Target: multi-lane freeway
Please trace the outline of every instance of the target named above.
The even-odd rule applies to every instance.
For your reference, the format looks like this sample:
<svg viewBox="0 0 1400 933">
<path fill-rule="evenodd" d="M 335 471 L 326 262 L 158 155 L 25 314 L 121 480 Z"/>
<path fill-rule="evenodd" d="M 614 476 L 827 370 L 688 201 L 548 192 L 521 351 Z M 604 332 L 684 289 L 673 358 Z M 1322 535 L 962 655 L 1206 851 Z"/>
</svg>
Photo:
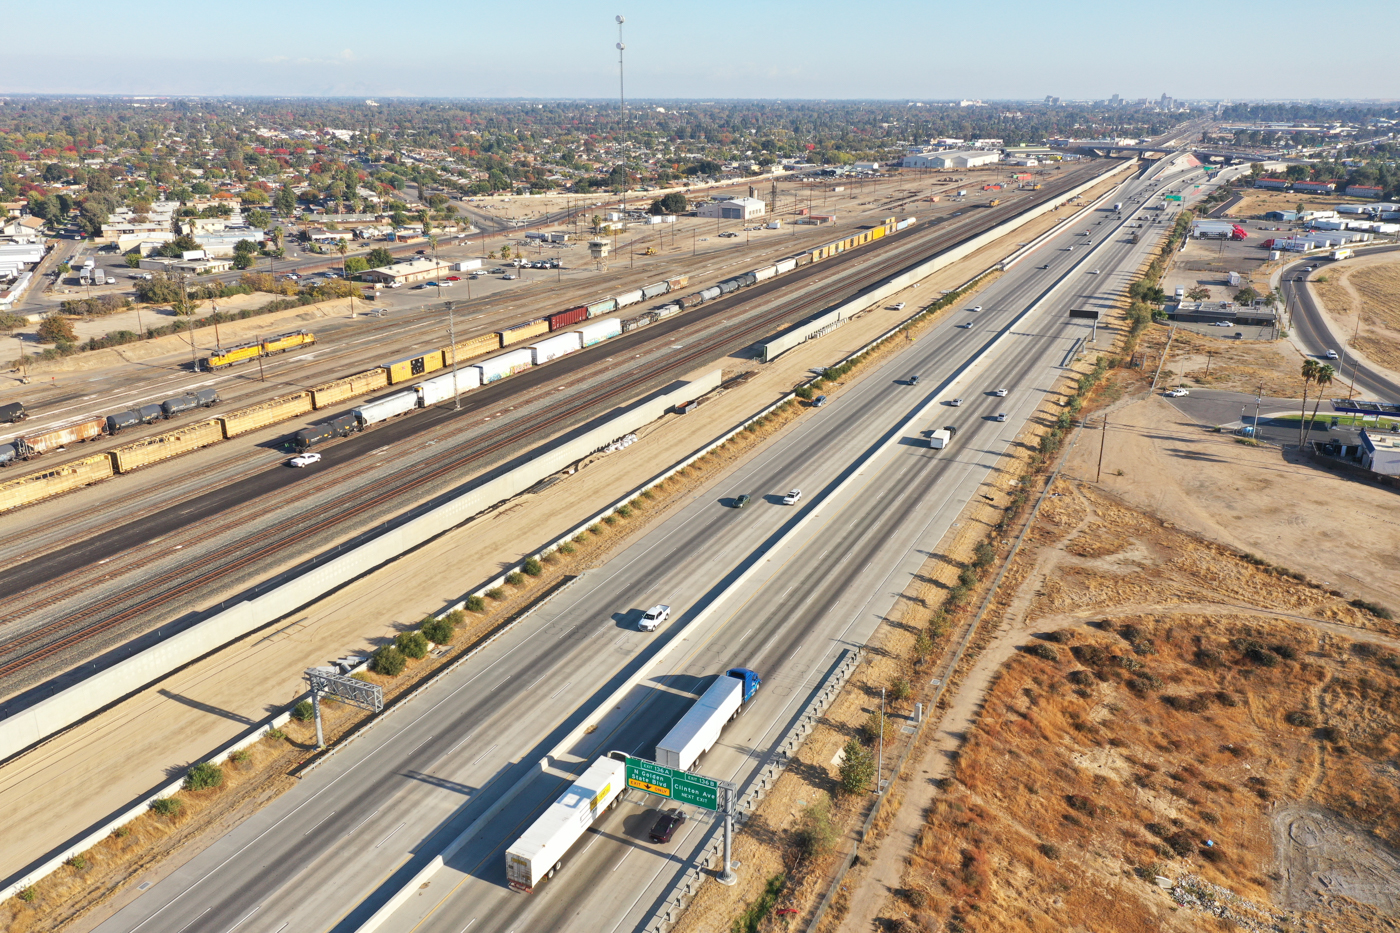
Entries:
<svg viewBox="0 0 1400 933">
<path fill-rule="evenodd" d="M 1137 222 L 1144 182 L 1135 179 L 1106 199 L 1130 202 L 1121 219 L 1099 210 L 1056 235 L 976 297 L 982 310 L 957 309 L 711 487 L 348 747 L 302 778 L 299 785 L 136 898 L 99 928 L 103 933 L 354 930 L 451 841 L 471 826 L 466 843 L 380 929 L 429 931 L 620 930 L 641 927 L 675 874 L 699 851 L 715 826 L 695 812 L 667 846 L 646 841 L 655 802 L 630 796 L 579 841 L 560 873 L 532 895 L 513 894 L 505 885 L 502 852 L 590 759 L 613 748 L 645 755 L 713 676 L 734 665 L 755 668 L 766 680 L 755 701 L 700 764 L 704 773 L 745 785 L 841 650 L 872 638 L 892 604 L 983 484 L 995 483 L 1000 461 L 1035 411 L 1057 389 L 1075 352 L 1107 349 L 1109 334 L 1086 348 L 1090 327 L 1066 316 L 1069 309 L 1107 309 L 1155 244 L 1151 236 L 1134 245 L 1122 225 Z M 672 619 L 653 635 L 635 630 L 639 611 L 659 601 L 676 607 Z M 960 427 L 950 448 L 930 450 L 922 432 L 949 424 Z M 781 506 L 781 494 L 796 486 L 806 492 L 800 507 Z M 635 674 L 641 680 L 614 705 L 608 698 Z M 746 510 L 727 505 L 742 492 L 754 496 Z"/>
</svg>

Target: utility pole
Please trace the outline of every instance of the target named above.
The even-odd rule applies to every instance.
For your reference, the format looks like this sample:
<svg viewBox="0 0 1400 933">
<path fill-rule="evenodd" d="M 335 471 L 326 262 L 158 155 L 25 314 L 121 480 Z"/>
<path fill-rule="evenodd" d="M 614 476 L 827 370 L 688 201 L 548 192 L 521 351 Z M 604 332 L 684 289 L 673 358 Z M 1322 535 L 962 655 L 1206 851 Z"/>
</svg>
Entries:
<svg viewBox="0 0 1400 933">
<path fill-rule="evenodd" d="M 460 410 L 460 396 L 458 382 L 458 365 L 457 361 L 458 353 L 456 349 L 454 311 L 455 302 L 447 301 L 447 308 L 449 315 L 449 331 L 452 360 L 452 367 L 454 394 L 454 410 Z"/>
<path fill-rule="evenodd" d="M 1103 419 L 1103 423 L 1101 429 L 1101 444 L 1099 453 L 1096 477 L 1096 484 L 1101 481 L 1102 466 L 1104 455 L 1104 450 L 1108 425 L 1108 419 L 1106 413 Z"/>
<path fill-rule="evenodd" d="M 622 15 L 617 15 L 615 19 L 618 26 L 619 41 L 615 44 L 619 54 L 619 81 L 621 124 L 620 141 L 623 156 L 622 163 L 623 168 L 621 209 L 624 224 L 626 223 L 627 163 L 626 141 L 627 127 L 627 113 L 625 99 L 625 90 L 623 56 L 625 45 L 623 41 L 622 29 L 625 19 Z"/>
<path fill-rule="evenodd" d="M 1260 415 L 1260 408 L 1262 401 L 1262 395 L 1263 383 L 1261 383 L 1256 396 L 1256 416 L 1255 416 L 1252 436 L 1257 439 L 1258 433 L 1258 426 Z"/>
<path fill-rule="evenodd" d="M 882 686 L 881 693 L 879 742 L 878 747 L 877 776 L 875 793 L 878 795 L 882 793 L 883 755 L 883 738 L 884 716 L 886 690 Z"/>
<path fill-rule="evenodd" d="M 732 783 L 723 782 L 726 803 L 724 817 L 723 851 L 722 856 L 723 863 L 721 871 L 716 878 L 721 884 L 732 885 L 736 883 L 737 879 L 732 858 L 733 821 L 736 808 L 736 802 L 735 797 L 737 788 Z"/>
</svg>

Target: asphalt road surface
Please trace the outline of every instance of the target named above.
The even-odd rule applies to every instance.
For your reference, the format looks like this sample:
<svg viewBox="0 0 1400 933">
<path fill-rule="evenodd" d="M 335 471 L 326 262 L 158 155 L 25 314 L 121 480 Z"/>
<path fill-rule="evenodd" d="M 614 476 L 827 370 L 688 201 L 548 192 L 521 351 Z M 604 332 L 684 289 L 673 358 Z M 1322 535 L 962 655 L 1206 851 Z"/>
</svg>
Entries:
<svg viewBox="0 0 1400 933">
<path fill-rule="evenodd" d="M 645 754 L 716 674 L 734 665 L 753 667 L 765 680 L 755 700 L 702 761 L 702 772 L 745 784 L 843 648 L 864 642 L 969 500 L 995 473 L 998 462 L 1090 332 L 1084 321 L 1068 319 L 1068 308 L 1107 308 L 1155 243 L 1132 245 L 1106 221 L 1094 250 L 1061 251 L 1080 234 L 1068 230 L 998 279 L 978 299 L 984 311 L 957 310 L 821 410 L 812 413 L 724 480 L 572 586 L 301 781 L 299 785 L 135 899 L 100 931 L 211 931 L 353 930 L 436 853 L 520 782 L 517 793 L 383 928 L 394 930 L 614 930 L 638 928 L 715 827 L 695 812 L 667 847 L 646 842 L 655 802 L 629 797 L 578 842 L 559 875 L 529 897 L 505 888 L 502 852 L 589 760 L 610 748 Z M 676 607 L 672 620 L 652 635 L 634 629 L 639 612 L 658 601 Z M 961 428 L 952 447 L 934 452 L 920 441 L 923 431 L 947 424 Z M 634 671 L 646 675 L 615 709 L 597 709 Z M 698 623 L 699 609 L 747 572 L 747 579 Z M 555 747 L 585 721 L 599 727 L 565 749 Z M 801 506 L 785 507 L 774 500 L 793 486 L 806 492 Z M 970 370 L 966 362 L 1005 331 L 1007 337 Z M 744 511 L 726 506 L 741 491 L 755 498 Z M 676 640 L 663 661 L 650 663 L 664 644 Z"/>
<path fill-rule="evenodd" d="M 1317 302 L 1304 282 L 1311 273 L 1306 270 L 1310 266 L 1321 266 L 1317 273 L 1324 273 L 1327 266 L 1315 258 L 1290 264 L 1282 273 L 1281 286 L 1292 314 L 1294 336 L 1302 348 L 1320 361 L 1330 362 L 1337 371 L 1333 386 L 1349 384 L 1354 380 L 1356 388 L 1361 393 L 1379 401 L 1400 402 L 1400 385 L 1349 352 L 1344 359 L 1327 361 L 1326 351 L 1333 348 L 1340 353 L 1346 343 L 1332 332 L 1321 312 Z M 1362 254 L 1400 250 L 1400 246 L 1358 250 Z"/>
</svg>

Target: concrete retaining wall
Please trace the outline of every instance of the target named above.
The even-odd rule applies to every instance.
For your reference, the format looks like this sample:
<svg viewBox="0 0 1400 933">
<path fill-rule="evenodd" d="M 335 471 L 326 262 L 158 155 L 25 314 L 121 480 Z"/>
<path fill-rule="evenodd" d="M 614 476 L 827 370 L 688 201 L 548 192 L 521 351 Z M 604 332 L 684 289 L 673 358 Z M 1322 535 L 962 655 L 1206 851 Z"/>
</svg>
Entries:
<svg viewBox="0 0 1400 933">
<path fill-rule="evenodd" d="M 285 615 L 527 489 L 548 476 L 580 460 L 614 440 L 660 417 L 674 406 L 696 399 L 720 385 L 720 371 L 716 371 L 638 404 L 588 432 L 543 450 L 525 465 L 473 487 L 444 504 L 354 548 L 326 558 L 315 567 L 257 597 L 231 607 L 0 722 L 0 761 L 8 758 L 201 657 Z"/>
</svg>

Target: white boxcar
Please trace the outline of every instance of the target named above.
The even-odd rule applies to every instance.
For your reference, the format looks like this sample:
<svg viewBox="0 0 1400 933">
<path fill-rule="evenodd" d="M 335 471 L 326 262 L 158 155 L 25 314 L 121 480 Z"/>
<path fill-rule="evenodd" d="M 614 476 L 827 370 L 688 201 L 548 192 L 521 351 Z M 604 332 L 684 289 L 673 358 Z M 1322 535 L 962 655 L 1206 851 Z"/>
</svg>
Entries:
<svg viewBox="0 0 1400 933">
<path fill-rule="evenodd" d="M 643 300 L 643 292 L 640 288 L 632 291 L 626 292 L 621 294 L 616 297 L 616 307 L 619 309 L 639 302 Z"/>
<path fill-rule="evenodd" d="M 529 348 L 520 348 L 480 362 L 472 367 L 479 371 L 481 384 L 487 384 L 529 368 L 533 365 L 533 356 Z"/>
<path fill-rule="evenodd" d="M 588 347 L 621 334 L 622 330 L 621 322 L 617 319 L 611 318 L 584 325 L 576 332 L 580 335 L 583 347 Z"/>
<path fill-rule="evenodd" d="M 561 867 L 563 858 L 599 815 L 611 805 L 625 788 L 625 766 L 623 762 L 605 757 L 597 760 L 507 850 L 505 858 L 508 883 L 513 890 L 532 893 L 535 887 Z"/>
<path fill-rule="evenodd" d="M 698 758 L 712 747 L 719 737 L 725 724 L 742 706 L 744 685 L 741 680 L 731 676 L 722 675 L 706 691 L 656 747 L 656 763 L 687 772 Z"/>
<path fill-rule="evenodd" d="M 532 356 L 533 365 L 539 365 L 567 354 L 581 349 L 582 343 L 580 334 L 576 331 L 566 331 L 547 338 L 532 345 L 528 348 Z"/>
<path fill-rule="evenodd" d="M 481 382 L 480 370 L 473 366 L 460 367 L 456 375 L 456 387 L 454 393 L 454 374 L 450 371 L 427 380 L 415 387 L 421 407 L 428 407 L 480 386 Z"/>
<path fill-rule="evenodd" d="M 372 425 L 412 410 L 418 406 L 418 393 L 414 390 L 408 390 L 366 403 L 354 409 L 353 413 L 362 426 Z"/>
</svg>

